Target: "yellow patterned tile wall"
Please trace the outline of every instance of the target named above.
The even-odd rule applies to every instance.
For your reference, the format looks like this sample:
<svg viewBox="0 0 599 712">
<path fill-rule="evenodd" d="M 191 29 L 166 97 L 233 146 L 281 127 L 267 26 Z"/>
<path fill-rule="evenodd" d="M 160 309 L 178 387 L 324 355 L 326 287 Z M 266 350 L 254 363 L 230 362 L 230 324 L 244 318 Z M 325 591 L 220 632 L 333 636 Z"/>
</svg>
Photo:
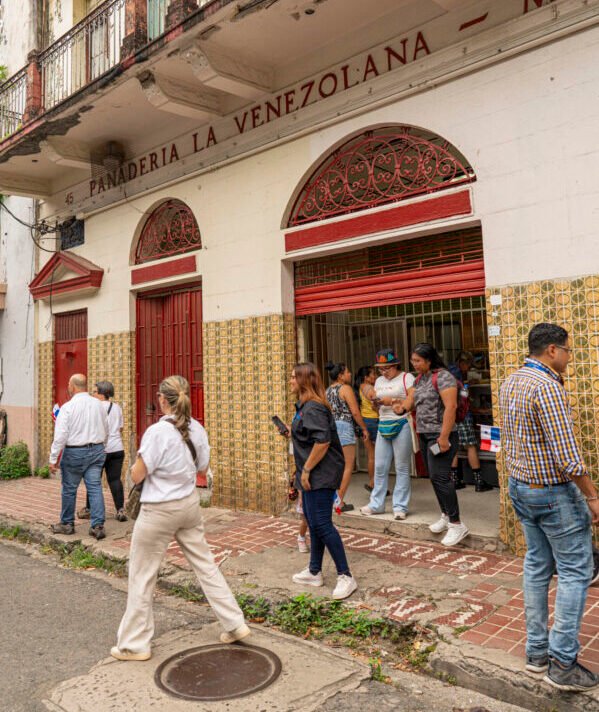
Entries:
<svg viewBox="0 0 599 712">
<path fill-rule="evenodd" d="M 586 463 L 593 477 L 599 476 L 599 276 L 592 275 L 570 280 L 549 280 L 487 290 L 487 319 L 489 327 L 497 326 L 501 329 L 499 335 L 489 337 L 494 419 L 498 423 L 498 395 L 500 383 L 522 363 L 527 351 L 527 335 L 533 324 L 543 321 L 557 323 L 569 331 L 573 349 L 573 358 L 566 377 L 566 388 L 570 397 L 578 440 Z M 516 553 L 522 556 L 525 552 L 524 538 L 507 494 L 505 468 L 500 454 L 497 462 L 501 488 L 500 523 L 500 537 Z M 500 305 L 491 304 L 490 295 L 501 295 Z"/>
<path fill-rule="evenodd" d="M 135 435 L 136 429 L 135 368 L 135 335 L 132 331 L 113 334 L 107 334 L 88 339 L 88 382 L 90 389 L 94 383 L 103 380 L 107 380 L 113 383 L 115 391 L 115 401 L 119 403 L 123 409 L 124 426 L 123 431 L 123 440 L 125 451 L 125 461 L 123 469 L 123 479 L 128 470 L 129 458 L 131 454 L 135 452 L 137 443 Z"/>
<path fill-rule="evenodd" d="M 288 381 L 295 354 L 295 327 L 292 315 L 273 315 L 223 322 L 204 323 L 204 368 L 205 422 L 212 448 L 211 465 L 214 476 L 213 504 L 236 509 L 278 514 L 285 508 L 289 466 L 287 442 L 280 437 L 271 422 L 271 415 L 276 414 L 285 419 L 291 416 L 291 402 Z"/>
<path fill-rule="evenodd" d="M 46 342 L 38 344 L 38 406 L 37 410 L 38 424 L 38 450 L 36 461 L 39 466 L 47 463 L 51 444 L 53 438 L 54 422 L 52 418 L 52 414 L 54 387 L 54 342 Z"/>
<path fill-rule="evenodd" d="M 127 470 L 129 454 L 136 450 L 135 429 L 135 334 L 130 332 L 103 335 L 88 340 L 88 382 L 91 391 L 92 384 L 101 380 L 109 380 L 115 385 L 115 400 L 123 406 L 124 421 L 123 437 L 125 448 L 125 465 L 123 469 L 123 477 Z M 54 425 L 51 415 L 54 399 L 54 342 L 46 342 L 38 345 L 38 415 L 39 443 L 38 462 L 46 463 L 53 437 Z"/>
</svg>

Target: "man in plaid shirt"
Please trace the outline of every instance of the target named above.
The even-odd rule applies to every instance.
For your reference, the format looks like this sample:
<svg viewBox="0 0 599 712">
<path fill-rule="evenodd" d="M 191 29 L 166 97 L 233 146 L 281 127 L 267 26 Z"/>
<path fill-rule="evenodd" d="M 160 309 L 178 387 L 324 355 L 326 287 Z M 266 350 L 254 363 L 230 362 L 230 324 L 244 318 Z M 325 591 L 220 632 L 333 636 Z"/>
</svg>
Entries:
<svg viewBox="0 0 599 712">
<path fill-rule="evenodd" d="M 599 685 L 599 676 L 576 662 L 579 645 L 578 636 L 589 584 L 593 575 L 592 524 L 599 524 L 599 498 L 583 461 L 574 436 L 570 409 L 562 377 L 570 361 L 571 351 L 567 331 L 557 325 L 542 323 L 534 326 L 528 335 L 529 355 L 522 367 L 508 378 L 500 390 L 500 408 L 503 450 L 509 478 L 509 492 L 514 508 L 523 528 L 528 548 L 524 563 L 524 592 L 527 633 L 526 668 L 533 672 L 546 673 L 544 680 L 558 689 L 576 691 L 589 690 Z M 548 632 L 548 591 L 556 564 L 558 577 L 554 624 Z"/>
</svg>

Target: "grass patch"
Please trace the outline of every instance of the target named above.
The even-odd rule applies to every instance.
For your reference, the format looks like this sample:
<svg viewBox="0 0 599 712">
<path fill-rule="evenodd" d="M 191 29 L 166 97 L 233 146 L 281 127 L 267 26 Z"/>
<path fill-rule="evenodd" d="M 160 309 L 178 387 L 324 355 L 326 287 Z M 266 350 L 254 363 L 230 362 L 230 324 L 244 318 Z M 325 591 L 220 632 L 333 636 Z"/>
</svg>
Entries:
<svg viewBox="0 0 599 712">
<path fill-rule="evenodd" d="M 58 552 L 62 563 L 69 568 L 78 569 L 99 569 L 111 574 L 118 576 L 124 576 L 126 573 L 126 568 L 127 564 L 125 560 L 109 557 L 91 552 L 85 547 L 81 545 L 77 545 L 73 547 Z"/>
<path fill-rule="evenodd" d="M 187 601 L 199 603 L 207 603 L 204 594 L 196 590 L 189 585 L 185 584 L 186 585 L 176 585 L 168 588 L 168 593 L 174 595 Z"/>
<path fill-rule="evenodd" d="M 344 634 L 363 639 L 378 634 L 386 634 L 389 630 L 389 624 L 382 618 L 372 617 L 369 612 L 344 607 L 343 602 L 319 597 L 314 597 L 308 594 L 301 594 L 279 604 L 275 609 L 271 618 L 273 624 L 287 632 L 306 637 L 321 637 L 325 635 Z"/>
<path fill-rule="evenodd" d="M 267 619 L 271 611 L 271 606 L 267 599 L 261 596 L 256 597 L 251 595 L 242 593 L 236 595 L 236 599 L 246 619 L 252 622 L 262 623 Z"/>
<path fill-rule="evenodd" d="M 28 532 L 24 530 L 18 525 L 10 527 L 5 527 L 0 529 L 0 538 L 10 540 L 17 540 L 21 542 L 27 543 L 31 541 L 31 538 Z"/>
</svg>

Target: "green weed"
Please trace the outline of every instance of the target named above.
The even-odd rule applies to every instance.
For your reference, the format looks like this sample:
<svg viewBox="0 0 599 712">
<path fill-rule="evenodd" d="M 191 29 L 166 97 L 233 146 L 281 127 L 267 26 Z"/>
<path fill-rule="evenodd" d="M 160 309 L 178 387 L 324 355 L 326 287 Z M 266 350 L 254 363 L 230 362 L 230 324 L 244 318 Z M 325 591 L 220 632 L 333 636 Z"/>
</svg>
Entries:
<svg viewBox="0 0 599 712">
<path fill-rule="evenodd" d="M 271 607 L 267 599 L 261 596 L 257 597 L 242 593 L 236 595 L 237 601 L 245 617 L 249 620 L 255 622 L 263 622 L 269 616 Z"/>
<path fill-rule="evenodd" d="M 206 603 L 206 598 L 202 593 L 194 589 L 189 585 L 185 584 L 186 585 L 176 585 L 168 589 L 169 593 L 188 601 L 200 603 Z"/>
<path fill-rule="evenodd" d="M 380 658 L 374 658 L 369 658 L 368 662 L 370 670 L 370 679 L 374 681 L 386 683 L 388 678 L 383 674 Z"/>
<path fill-rule="evenodd" d="M 126 572 L 126 561 L 122 559 L 113 558 L 91 552 L 82 545 L 78 545 L 66 551 L 58 552 L 61 556 L 62 563 L 69 568 L 80 569 L 99 569 L 118 576 L 124 576 Z"/>
</svg>

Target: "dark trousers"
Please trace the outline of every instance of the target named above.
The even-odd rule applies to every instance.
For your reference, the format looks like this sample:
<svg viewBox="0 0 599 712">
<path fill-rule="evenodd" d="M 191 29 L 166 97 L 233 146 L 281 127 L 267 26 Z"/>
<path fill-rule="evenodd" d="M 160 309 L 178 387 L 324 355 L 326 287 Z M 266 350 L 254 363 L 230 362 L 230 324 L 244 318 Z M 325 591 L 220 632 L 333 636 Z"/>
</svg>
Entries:
<svg viewBox="0 0 599 712">
<path fill-rule="evenodd" d="M 425 462 L 430 479 L 442 513 L 447 514 L 451 523 L 460 522 L 459 506 L 454 484 L 450 475 L 451 464 L 459 446 L 459 437 L 457 432 L 452 432 L 449 437 L 450 449 L 446 452 L 434 456 L 429 447 L 439 438 L 439 433 L 425 433 L 419 435 L 421 452 Z"/>
<path fill-rule="evenodd" d="M 124 451 L 106 453 L 106 458 L 104 464 L 104 469 L 106 472 L 107 480 L 115 506 L 117 510 L 124 508 L 124 492 L 121 478 L 122 468 L 124 460 Z M 89 494 L 86 499 L 86 508 L 90 509 Z"/>
<path fill-rule="evenodd" d="M 310 560 L 309 569 L 312 574 L 316 574 L 321 571 L 325 548 L 328 550 L 335 564 L 338 575 L 351 575 L 342 541 L 338 531 L 332 521 L 333 504 L 336 490 L 330 489 L 319 489 L 302 492 L 302 504 L 304 515 L 307 521 L 310 533 Z"/>
</svg>

